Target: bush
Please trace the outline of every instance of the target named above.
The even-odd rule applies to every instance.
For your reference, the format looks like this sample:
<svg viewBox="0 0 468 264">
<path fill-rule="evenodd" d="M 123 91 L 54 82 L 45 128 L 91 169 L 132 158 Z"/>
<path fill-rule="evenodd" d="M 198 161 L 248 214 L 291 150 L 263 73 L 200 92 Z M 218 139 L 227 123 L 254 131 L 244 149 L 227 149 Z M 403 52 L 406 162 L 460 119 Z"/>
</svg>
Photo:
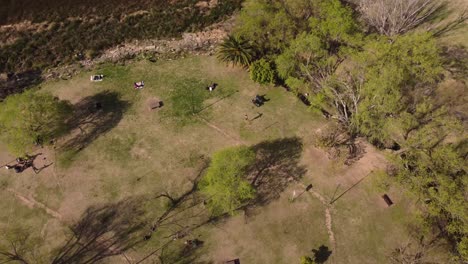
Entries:
<svg viewBox="0 0 468 264">
<path fill-rule="evenodd" d="M 227 63 L 231 63 L 234 65 L 240 65 L 247 68 L 251 63 L 252 59 L 254 56 L 254 50 L 252 46 L 247 41 L 235 36 L 229 35 L 223 42 L 220 46 L 218 50 L 218 54 L 217 56 L 220 61 Z"/>
<path fill-rule="evenodd" d="M 275 82 L 276 76 L 276 72 L 274 68 L 272 67 L 271 63 L 265 60 L 265 59 L 261 59 L 252 63 L 250 67 L 250 78 L 254 81 L 261 84 L 271 84 Z"/>
</svg>

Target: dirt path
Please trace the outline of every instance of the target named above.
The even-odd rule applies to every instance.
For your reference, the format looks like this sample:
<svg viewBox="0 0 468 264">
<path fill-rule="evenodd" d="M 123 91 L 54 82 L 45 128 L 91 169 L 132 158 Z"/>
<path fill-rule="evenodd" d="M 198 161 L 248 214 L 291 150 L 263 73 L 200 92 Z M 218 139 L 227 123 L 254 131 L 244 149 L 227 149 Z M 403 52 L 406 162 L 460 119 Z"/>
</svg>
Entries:
<svg viewBox="0 0 468 264">
<path fill-rule="evenodd" d="M 320 194 L 314 190 L 310 190 L 309 192 L 321 202 L 325 207 L 325 215 L 326 225 L 327 231 L 332 248 L 335 252 L 336 248 L 336 242 L 333 230 L 332 229 L 332 217 L 330 209 L 330 203 Z M 220 128 L 204 119 L 200 117 L 199 118 L 199 119 L 209 126 L 225 136 L 236 141 L 237 144 L 245 144 L 245 142 L 230 135 L 226 132 Z M 300 183 L 300 184 L 305 190 L 306 186 L 304 184 Z"/>
<path fill-rule="evenodd" d="M 333 230 L 332 229 L 332 217 L 330 209 L 330 203 L 320 194 L 314 190 L 310 190 L 309 192 L 321 202 L 325 207 L 325 218 L 327 231 L 332 249 L 334 251 L 336 251 L 336 242 Z M 245 142 L 239 139 L 237 139 L 230 135 L 226 132 L 220 128 L 204 119 L 200 117 L 199 117 L 201 121 L 202 121 L 210 127 L 214 129 L 225 136 L 234 140 L 239 144 L 245 144 Z M 302 183 L 299 184 L 305 189 L 307 187 Z"/>
<path fill-rule="evenodd" d="M 236 138 L 235 137 L 230 135 L 222 129 L 211 123 L 205 119 L 199 116 L 198 117 L 199 119 L 210 127 L 227 137 L 235 141 L 238 145 L 241 144 L 246 144 L 246 142 L 245 142 L 240 139 Z"/>
<path fill-rule="evenodd" d="M 336 250 L 336 243 L 334 234 L 332 228 L 332 217 L 331 215 L 329 202 L 326 201 L 324 197 L 314 190 L 311 190 L 312 195 L 313 195 L 320 200 L 321 203 L 325 206 L 325 210 L 326 226 L 329 237 L 330 242 L 334 251 Z"/>
<path fill-rule="evenodd" d="M 38 201 L 31 197 L 29 198 L 25 196 L 13 189 L 9 188 L 5 189 L 10 193 L 14 194 L 17 199 L 22 203 L 28 207 L 31 208 L 37 207 L 43 209 L 49 215 L 59 220 L 59 221 L 64 222 L 63 220 L 63 216 L 58 212 L 48 207 L 44 204 Z M 121 253 L 116 250 L 114 246 L 110 245 L 109 247 L 109 251 L 114 254 L 118 255 L 122 258 L 128 263 L 132 263 L 134 260 L 130 257 L 125 254 L 125 252 L 121 252 Z"/>
<path fill-rule="evenodd" d="M 44 204 L 38 201 L 31 197 L 29 198 L 25 196 L 13 189 L 7 187 L 7 191 L 15 195 L 18 200 L 22 203 L 30 208 L 38 207 L 39 208 L 44 209 L 46 213 L 55 218 L 63 222 L 63 217 L 61 214 L 54 210 L 48 207 Z"/>
<path fill-rule="evenodd" d="M 320 194 L 316 191 L 312 189 L 308 192 L 311 194 L 319 200 L 325 207 L 325 220 L 327 231 L 332 249 L 334 252 L 336 249 L 336 242 L 333 230 L 332 229 L 332 217 L 330 209 L 330 203 Z M 300 186 L 306 189 L 307 186 L 300 182 Z"/>
</svg>

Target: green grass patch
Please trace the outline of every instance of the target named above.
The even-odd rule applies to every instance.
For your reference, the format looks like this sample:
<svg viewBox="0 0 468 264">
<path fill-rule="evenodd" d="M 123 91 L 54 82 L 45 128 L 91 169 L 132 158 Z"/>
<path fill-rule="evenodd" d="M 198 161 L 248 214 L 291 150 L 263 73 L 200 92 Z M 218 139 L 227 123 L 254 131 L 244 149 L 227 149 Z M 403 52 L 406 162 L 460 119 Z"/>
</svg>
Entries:
<svg viewBox="0 0 468 264">
<path fill-rule="evenodd" d="M 121 189 L 120 185 L 118 181 L 114 179 L 109 179 L 109 180 L 102 182 L 101 189 L 102 195 L 106 198 L 111 201 L 113 201 L 117 200 L 118 197 L 119 199 Z"/>
<path fill-rule="evenodd" d="M 78 157 L 79 153 L 78 151 L 73 149 L 68 149 L 70 150 L 62 150 L 57 153 L 56 158 L 57 166 L 60 168 L 65 169 L 69 168 Z"/>
<path fill-rule="evenodd" d="M 63 199 L 63 193 L 61 189 L 57 186 L 51 187 L 49 187 L 43 184 L 41 184 L 36 187 L 35 192 L 35 198 L 39 201 L 56 210 L 58 209 Z"/>
<path fill-rule="evenodd" d="M 118 135 L 112 135 L 107 137 L 100 141 L 100 145 L 99 150 L 106 159 L 117 162 L 124 162 L 129 161 L 132 157 L 131 151 L 136 142 L 136 136 L 133 132 L 128 134 Z"/>
</svg>

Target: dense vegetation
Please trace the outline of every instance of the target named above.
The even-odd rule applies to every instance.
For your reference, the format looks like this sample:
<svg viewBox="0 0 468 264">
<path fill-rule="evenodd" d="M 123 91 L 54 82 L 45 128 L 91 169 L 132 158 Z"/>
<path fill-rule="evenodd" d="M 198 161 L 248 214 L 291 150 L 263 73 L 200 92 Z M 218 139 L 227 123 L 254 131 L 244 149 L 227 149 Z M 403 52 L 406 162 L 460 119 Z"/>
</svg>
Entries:
<svg viewBox="0 0 468 264">
<path fill-rule="evenodd" d="M 105 49 L 126 41 L 156 38 L 178 37 L 182 32 L 199 30 L 224 18 L 240 7 L 241 0 L 227 0 L 219 1 L 217 5 L 209 10 L 196 6 L 197 1 L 189 0 L 168 2 L 159 0 L 137 1 L 130 4 L 126 1 L 72 1 L 10 1 L 2 10 L 0 23 L 13 23 L 28 20 L 38 24 L 34 24 L 29 27 L 5 28 L 0 36 L 0 72 L 20 72 L 35 69 L 43 70 L 48 67 L 66 64 L 78 59 L 93 58 Z"/>
<path fill-rule="evenodd" d="M 272 1 L 246 1 L 234 33 L 237 38 L 249 41 L 258 62 L 253 62 L 250 69 L 253 80 L 264 83 L 266 79 L 257 77 L 259 65 L 275 65 L 279 82 L 287 85 L 296 93 L 310 93 L 311 108 L 331 113 L 351 141 L 358 136 L 364 136 L 377 147 L 395 149 L 388 174 L 404 185 L 423 201 L 420 206 L 426 224 L 430 230 L 446 238 L 454 247 L 455 258 L 467 260 L 468 210 L 466 199 L 467 183 L 465 158 L 467 150 L 460 121 L 452 117 L 448 108 L 435 101 L 435 90 L 444 73 L 440 56 L 441 52 L 433 34 L 416 30 L 428 17 L 427 13 L 419 13 L 411 25 L 401 25 L 397 28 L 379 27 L 368 18 L 372 11 L 366 10 L 368 25 L 360 24 L 356 18 L 358 14 L 350 7 L 337 0 L 325 1 Z M 378 8 L 377 4 L 368 8 Z M 418 1 L 423 4 L 429 1 Z M 431 14 L 437 11 L 430 9 Z"/>
<path fill-rule="evenodd" d="M 34 90 L 30 90 L 21 94 L 9 96 L 5 101 L 0 104 L 0 133 L 2 141 L 7 143 L 10 151 L 17 155 L 23 155 L 30 151 L 35 144 L 44 144 L 66 132 L 67 128 L 65 121 L 69 118 L 72 110 L 71 106 L 68 102 L 59 100 L 50 94 L 46 93 L 38 93 Z"/>
<path fill-rule="evenodd" d="M 255 191 L 250 183 L 245 178 L 246 170 L 255 162 L 255 153 L 249 147 L 233 147 L 218 152 L 214 154 L 209 168 L 201 183 L 201 191 L 208 199 L 208 206 L 214 215 L 219 215 L 225 213 L 232 214 L 246 201 L 255 197 Z"/>
</svg>

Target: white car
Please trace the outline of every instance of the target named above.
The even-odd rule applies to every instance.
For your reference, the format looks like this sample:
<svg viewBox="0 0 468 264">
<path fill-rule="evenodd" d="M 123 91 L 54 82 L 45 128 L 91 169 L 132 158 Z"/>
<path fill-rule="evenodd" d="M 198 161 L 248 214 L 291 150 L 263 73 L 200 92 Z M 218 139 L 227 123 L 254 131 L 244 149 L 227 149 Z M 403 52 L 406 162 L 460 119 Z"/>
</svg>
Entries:
<svg viewBox="0 0 468 264">
<path fill-rule="evenodd" d="M 102 75 L 92 75 L 90 78 L 91 81 L 95 82 L 102 81 L 104 77 L 104 75 L 100 74 Z"/>
</svg>

